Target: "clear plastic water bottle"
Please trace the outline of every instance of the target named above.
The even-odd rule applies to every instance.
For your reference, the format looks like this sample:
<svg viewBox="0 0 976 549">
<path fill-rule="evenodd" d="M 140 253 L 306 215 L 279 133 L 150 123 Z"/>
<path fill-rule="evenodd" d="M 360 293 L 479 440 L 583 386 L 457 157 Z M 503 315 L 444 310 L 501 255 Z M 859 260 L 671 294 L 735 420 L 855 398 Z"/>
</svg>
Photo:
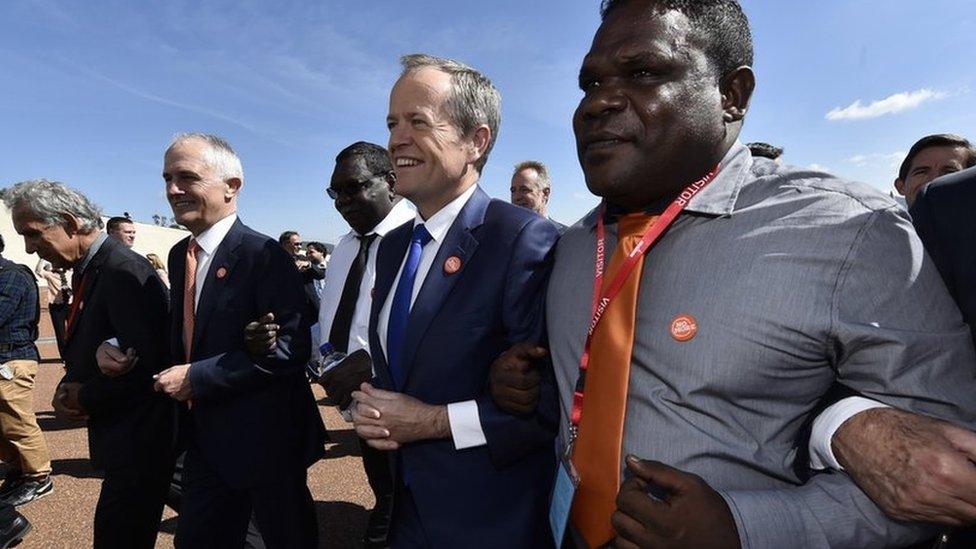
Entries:
<svg viewBox="0 0 976 549">
<path fill-rule="evenodd" d="M 330 369 L 346 358 L 347 353 L 335 350 L 335 348 L 330 342 L 326 342 L 320 345 L 319 350 L 321 358 L 316 366 L 315 364 L 314 378 L 319 379 Z"/>
</svg>

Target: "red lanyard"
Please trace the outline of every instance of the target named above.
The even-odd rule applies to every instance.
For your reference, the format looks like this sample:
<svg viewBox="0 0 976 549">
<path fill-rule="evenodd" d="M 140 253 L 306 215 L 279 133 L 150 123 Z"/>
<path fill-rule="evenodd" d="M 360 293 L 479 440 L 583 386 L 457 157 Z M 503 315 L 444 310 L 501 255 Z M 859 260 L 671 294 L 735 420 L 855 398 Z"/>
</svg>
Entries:
<svg viewBox="0 0 976 549">
<path fill-rule="evenodd" d="M 72 335 L 76 318 L 80 311 L 83 305 L 83 293 L 87 276 L 83 274 L 77 288 L 72 290 L 72 301 L 66 321 L 65 332 L 65 339 L 68 339 Z"/>
<path fill-rule="evenodd" d="M 604 293 L 603 284 L 605 265 L 606 242 L 604 221 L 605 202 L 600 205 L 597 213 L 595 274 L 590 322 L 581 360 L 579 376 L 573 398 L 573 406 L 571 419 L 574 435 L 582 416 L 582 406 L 585 387 L 585 377 L 588 366 L 592 341 L 595 330 L 611 301 L 618 295 L 627 279 L 647 251 L 656 243 L 684 209 L 693 197 L 710 183 L 718 173 L 720 166 L 716 166 L 712 171 L 702 178 L 685 188 L 641 238 L 639 242 L 626 258 L 619 271 Z"/>
</svg>

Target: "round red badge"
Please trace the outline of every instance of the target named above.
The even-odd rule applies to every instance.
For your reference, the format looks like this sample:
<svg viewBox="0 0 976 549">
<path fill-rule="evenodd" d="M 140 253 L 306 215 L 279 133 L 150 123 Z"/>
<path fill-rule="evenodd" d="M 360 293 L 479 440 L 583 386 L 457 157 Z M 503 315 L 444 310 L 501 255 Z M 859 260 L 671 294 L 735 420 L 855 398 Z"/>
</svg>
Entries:
<svg viewBox="0 0 976 549">
<path fill-rule="evenodd" d="M 444 271 L 448 274 L 453 274 L 457 272 L 461 269 L 462 264 L 460 258 L 456 256 L 450 256 L 445 262 L 444 267 Z"/>
<path fill-rule="evenodd" d="M 680 342 L 686 342 L 694 338 L 697 333 L 698 329 L 697 321 L 691 315 L 683 314 L 674 318 L 670 326 L 670 332 L 673 338 Z"/>
<path fill-rule="evenodd" d="M 220 279 L 224 278 L 227 274 L 227 269 L 224 267 L 220 267 L 216 272 L 216 276 L 219 280 Z"/>
</svg>

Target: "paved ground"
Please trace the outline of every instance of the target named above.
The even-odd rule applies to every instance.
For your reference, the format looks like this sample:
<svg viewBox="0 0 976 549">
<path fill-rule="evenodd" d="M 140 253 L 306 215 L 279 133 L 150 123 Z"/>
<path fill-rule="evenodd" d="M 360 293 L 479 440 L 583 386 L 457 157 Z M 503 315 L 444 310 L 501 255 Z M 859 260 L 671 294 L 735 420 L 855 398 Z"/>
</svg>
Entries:
<svg viewBox="0 0 976 549">
<path fill-rule="evenodd" d="M 51 452 L 55 488 L 53 494 L 20 508 L 35 526 L 21 548 L 78 548 L 91 546 L 93 513 L 101 482 L 89 466 L 86 431 L 83 426 L 67 424 L 54 417 L 50 404 L 55 385 L 62 375 L 61 363 L 49 362 L 40 365 L 35 394 L 35 408 Z M 373 505 L 373 499 L 362 470 L 358 447 L 353 431 L 331 407 L 321 406 L 322 415 L 335 443 L 328 445 L 326 457 L 309 470 L 309 484 L 317 506 L 321 547 L 356 547 L 364 531 L 367 512 Z M 172 547 L 177 517 L 167 508 L 156 547 Z M 316 385 L 316 398 L 325 396 Z"/>
</svg>

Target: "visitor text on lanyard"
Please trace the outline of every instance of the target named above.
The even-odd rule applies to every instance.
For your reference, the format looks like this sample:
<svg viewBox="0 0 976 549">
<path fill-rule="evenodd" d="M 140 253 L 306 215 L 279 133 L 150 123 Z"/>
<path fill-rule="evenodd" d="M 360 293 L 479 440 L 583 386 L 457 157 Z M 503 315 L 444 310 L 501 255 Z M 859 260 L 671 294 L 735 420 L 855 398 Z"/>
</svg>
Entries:
<svg viewBox="0 0 976 549">
<path fill-rule="evenodd" d="M 595 274 L 590 322 L 580 365 L 579 377 L 574 392 L 571 419 L 571 434 L 570 449 L 575 438 L 581 418 L 586 374 L 590 356 L 590 350 L 594 333 L 609 304 L 619 293 L 628 277 L 646 252 L 660 239 L 663 234 L 685 208 L 692 198 L 708 185 L 715 177 L 720 169 L 717 165 L 710 173 L 685 188 L 643 236 L 637 245 L 626 258 L 620 269 L 605 291 L 603 291 L 606 245 L 604 217 L 607 203 L 602 203 L 597 213 Z"/>
</svg>

